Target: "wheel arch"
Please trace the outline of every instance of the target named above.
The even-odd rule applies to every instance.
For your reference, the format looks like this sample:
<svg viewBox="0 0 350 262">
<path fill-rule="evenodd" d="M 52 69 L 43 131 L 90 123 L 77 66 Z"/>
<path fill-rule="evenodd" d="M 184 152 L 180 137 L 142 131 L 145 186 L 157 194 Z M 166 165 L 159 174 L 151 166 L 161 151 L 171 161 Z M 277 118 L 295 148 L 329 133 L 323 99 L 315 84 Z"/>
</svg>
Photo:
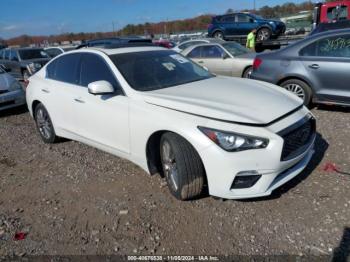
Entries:
<svg viewBox="0 0 350 262">
<path fill-rule="evenodd" d="M 279 86 L 284 82 L 292 79 L 296 79 L 304 82 L 310 87 L 314 95 L 314 91 L 313 87 L 309 81 L 304 78 L 300 76 L 296 76 L 292 75 L 294 76 L 286 76 L 280 79 L 277 83 L 278 87 Z"/>
<path fill-rule="evenodd" d="M 146 152 L 146 157 L 148 169 L 151 175 L 160 174 L 162 178 L 164 176 L 161 163 L 160 150 L 160 143 L 162 135 L 169 132 L 177 135 L 181 137 L 189 143 L 196 150 L 201 161 L 203 165 L 205 176 L 205 183 L 207 183 L 207 180 L 205 166 L 201 157 L 198 151 L 188 139 L 182 135 L 176 132 L 163 129 L 165 130 L 161 130 L 157 131 L 150 135 L 147 141 L 145 150 Z"/>
<path fill-rule="evenodd" d="M 31 105 L 32 115 L 33 113 L 33 118 L 35 118 L 35 110 L 38 105 L 42 103 L 38 100 L 34 100 Z"/>
<path fill-rule="evenodd" d="M 249 65 L 245 66 L 245 67 L 242 72 L 241 77 L 244 77 L 245 72 L 250 68 L 253 68 L 253 65 Z"/>
</svg>

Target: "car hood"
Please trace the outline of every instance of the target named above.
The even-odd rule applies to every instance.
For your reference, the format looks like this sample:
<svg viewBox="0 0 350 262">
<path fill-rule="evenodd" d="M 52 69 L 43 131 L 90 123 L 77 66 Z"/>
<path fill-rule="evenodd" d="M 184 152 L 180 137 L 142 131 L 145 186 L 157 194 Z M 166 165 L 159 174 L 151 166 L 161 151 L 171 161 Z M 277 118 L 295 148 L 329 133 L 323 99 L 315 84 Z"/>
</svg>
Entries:
<svg viewBox="0 0 350 262">
<path fill-rule="evenodd" d="M 220 76 L 201 81 L 195 82 L 173 87 L 143 93 L 144 99 L 147 103 L 203 117 L 219 120 L 233 122 L 243 124 L 262 125 L 266 125 L 279 118 L 302 106 L 302 100 L 279 87 L 266 83 L 258 81 L 237 78 L 223 77 Z"/>
</svg>

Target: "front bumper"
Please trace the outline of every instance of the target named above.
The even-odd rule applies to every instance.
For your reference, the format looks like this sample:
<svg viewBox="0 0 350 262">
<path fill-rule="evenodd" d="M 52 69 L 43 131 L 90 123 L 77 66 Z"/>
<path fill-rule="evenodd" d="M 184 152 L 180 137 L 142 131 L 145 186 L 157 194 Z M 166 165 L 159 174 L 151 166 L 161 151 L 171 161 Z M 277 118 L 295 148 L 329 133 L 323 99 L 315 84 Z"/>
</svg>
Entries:
<svg viewBox="0 0 350 262">
<path fill-rule="evenodd" d="M 23 105 L 26 103 L 24 90 L 19 89 L 17 90 L 8 92 L 0 95 L 0 111 L 11 108 Z"/>
<path fill-rule="evenodd" d="M 298 121 L 306 115 L 301 114 L 307 110 L 303 109 L 298 112 L 282 120 L 283 124 L 277 123 L 272 127 L 260 128 L 260 130 L 251 127 L 253 133 L 260 133 L 262 137 L 267 137 L 270 142 L 267 148 L 263 149 L 242 151 L 243 152 L 227 152 L 223 150 L 216 145 L 213 145 L 199 152 L 204 164 L 206 171 L 210 195 L 228 199 L 242 199 L 262 197 L 270 195 L 274 190 L 287 182 L 299 174 L 308 164 L 311 159 L 314 152 L 314 144 L 315 136 L 306 150 L 294 158 L 287 161 L 281 161 L 281 153 L 283 148 L 284 142 L 283 138 L 276 134 L 283 129 L 282 125 L 288 126 Z M 232 186 L 238 174 L 249 171 L 253 171 L 260 175 L 260 179 L 252 186 L 248 188 L 237 189 Z"/>
</svg>

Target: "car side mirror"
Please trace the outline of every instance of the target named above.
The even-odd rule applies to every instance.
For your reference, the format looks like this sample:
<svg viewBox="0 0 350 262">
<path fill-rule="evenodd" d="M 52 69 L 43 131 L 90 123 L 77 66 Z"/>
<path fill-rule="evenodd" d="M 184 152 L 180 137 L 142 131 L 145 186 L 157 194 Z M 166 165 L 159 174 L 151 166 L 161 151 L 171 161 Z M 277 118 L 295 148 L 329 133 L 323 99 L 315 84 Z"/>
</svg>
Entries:
<svg viewBox="0 0 350 262">
<path fill-rule="evenodd" d="M 221 56 L 224 61 L 226 59 L 230 57 L 229 56 L 227 53 L 223 53 Z"/>
<path fill-rule="evenodd" d="M 88 85 L 88 91 L 90 94 L 97 95 L 111 94 L 114 93 L 114 89 L 112 85 L 107 81 L 102 80 L 100 81 L 96 81 L 89 84 Z"/>
</svg>

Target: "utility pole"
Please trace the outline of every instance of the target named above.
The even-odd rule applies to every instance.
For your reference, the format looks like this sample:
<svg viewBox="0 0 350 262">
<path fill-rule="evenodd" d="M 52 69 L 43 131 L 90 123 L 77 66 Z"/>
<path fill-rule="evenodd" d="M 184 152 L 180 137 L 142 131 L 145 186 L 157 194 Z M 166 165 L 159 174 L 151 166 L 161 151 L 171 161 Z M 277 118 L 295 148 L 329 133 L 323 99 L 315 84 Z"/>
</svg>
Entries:
<svg viewBox="0 0 350 262">
<path fill-rule="evenodd" d="M 256 11 L 256 0 L 252 0 L 254 1 L 254 14 Z"/>
<path fill-rule="evenodd" d="M 113 36 L 115 36 L 115 24 L 113 20 L 112 22 Z"/>
</svg>

